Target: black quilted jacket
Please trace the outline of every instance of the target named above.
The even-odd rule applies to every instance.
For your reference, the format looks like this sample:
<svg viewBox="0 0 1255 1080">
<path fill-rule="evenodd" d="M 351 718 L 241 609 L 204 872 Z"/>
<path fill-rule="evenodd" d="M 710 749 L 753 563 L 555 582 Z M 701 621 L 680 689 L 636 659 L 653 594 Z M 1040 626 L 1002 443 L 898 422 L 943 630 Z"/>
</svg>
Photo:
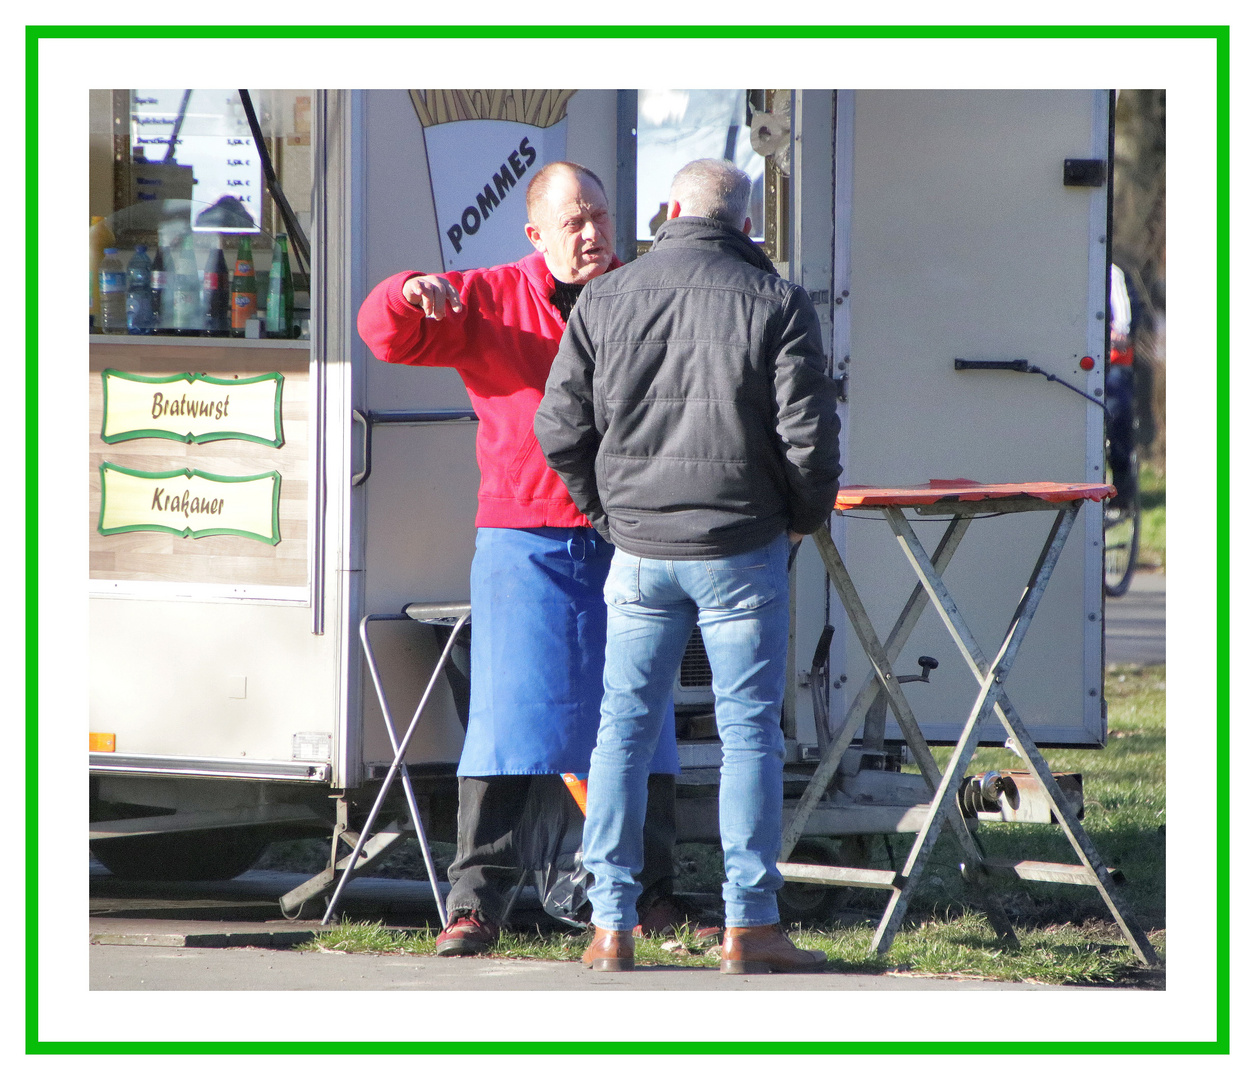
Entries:
<svg viewBox="0 0 1255 1080">
<path fill-rule="evenodd" d="M 650 558 L 691 559 L 732 555 L 762 546 L 787 529 L 806 534 L 820 527 L 833 507 L 840 474 L 835 382 L 826 375 L 818 318 L 805 291 L 779 277 L 761 251 L 741 233 L 708 219 L 681 217 L 664 224 L 649 254 L 588 284 L 570 317 L 535 420 L 535 432 L 549 464 L 563 479 L 575 503 L 602 534 L 629 553 Z"/>
</svg>

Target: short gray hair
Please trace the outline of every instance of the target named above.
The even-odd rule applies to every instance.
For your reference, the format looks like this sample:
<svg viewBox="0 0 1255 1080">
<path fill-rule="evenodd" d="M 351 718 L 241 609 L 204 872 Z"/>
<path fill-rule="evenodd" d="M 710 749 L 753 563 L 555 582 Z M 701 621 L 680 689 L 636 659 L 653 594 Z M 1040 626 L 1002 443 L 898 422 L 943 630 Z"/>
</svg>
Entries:
<svg viewBox="0 0 1255 1080">
<path fill-rule="evenodd" d="M 709 158 L 693 161 L 681 168 L 671 183 L 670 200 L 679 203 L 683 215 L 714 219 L 739 230 L 747 219 L 752 184 L 748 175 L 726 160 Z"/>
</svg>

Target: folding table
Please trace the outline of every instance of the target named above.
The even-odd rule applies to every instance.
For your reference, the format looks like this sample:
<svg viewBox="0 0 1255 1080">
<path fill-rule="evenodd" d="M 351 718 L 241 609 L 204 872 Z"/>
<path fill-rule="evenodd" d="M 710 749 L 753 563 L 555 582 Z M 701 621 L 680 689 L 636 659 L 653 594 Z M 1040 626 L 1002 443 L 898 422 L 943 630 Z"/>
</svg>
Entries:
<svg viewBox="0 0 1255 1080">
<path fill-rule="evenodd" d="M 1115 493 L 1109 485 L 1056 483 L 984 484 L 959 479 L 903 488 L 846 487 L 839 494 L 835 510 L 875 509 L 884 517 L 919 580 L 885 642 L 879 640 L 840 555 L 826 528 L 813 534 L 818 551 L 873 670 L 848 710 L 840 732 L 831 738 L 784 832 L 780 868 L 787 880 L 888 889 L 892 893 L 871 946 L 874 953 L 888 951 L 943 826 L 949 825 L 964 851 L 963 875 L 983 896 L 992 926 L 1005 941 L 1014 941 L 1014 932 L 993 896 L 982 893 L 986 877 L 999 876 L 1089 885 L 1097 889 L 1138 958 L 1147 966 L 1159 963 L 1155 951 L 1115 891 L 1114 883 L 1007 695 L 1005 683 L 1080 508 L 1086 500 L 1100 501 Z M 901 872 L 845 867 L 816 867 L 786 862 L 810 815 L 835 779 L 842 756 L 876 696 L 883 691 L 934 798 Z M 977 746 L 979 727 L 993 713 L 1008 732 L 1007 746 L 1021 757 L 1045 792 L 1051 810 L 1081 861 L 1080 865 L 984 859 L 968 828 L 955 797 Z M 988 662 L 941 577 L 974 518 L 1032 511 L 1055 511 L 1033 570 L 992 662 Z M 932 603 L 980 687 L 944 774 L 938 768 L 891 667 L 928 603 Z M 910 508 L 919 514 L 951 517 L 945 533 L 931 556 L 925 551 L 903 510 Z"/>
</svg>

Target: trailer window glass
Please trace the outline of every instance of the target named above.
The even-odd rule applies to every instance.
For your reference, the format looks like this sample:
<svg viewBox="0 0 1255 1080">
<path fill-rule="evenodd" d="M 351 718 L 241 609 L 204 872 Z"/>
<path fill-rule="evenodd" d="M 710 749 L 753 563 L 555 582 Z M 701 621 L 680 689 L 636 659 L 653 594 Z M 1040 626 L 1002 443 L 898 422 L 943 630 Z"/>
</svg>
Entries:
<svg viewBox="0 0 1255 1080">
<path fill-rule="evenodd" d="M 774 258 L 779 256 L 776 225 L 779 170 L 751 144 L 751 120 L 773 110 L 778 101 L 787 100 L 787 91 L 749 91 L 742 89 L 659 89 L 638 91 L 637 142 L 637 246 L 645 250 L 665 218 L 670 181 L 682 166 L 695 159 L 712 157 L 728 160 L 747 173 L 753 182 L 750 210 L 753 239 L 765 245 Z"/>
<path fill-rule="evenodd" d="M 91 331 L 108 331 L 100 304 L 100 265 L 105 247 L 118 250 L 114 259 L 126 268 L 139 246 L 170 275 L 181 258 L 194 257 L 196 276 L 201 277 L 220 246 L 229 269 L 246 237 L 258 280 L 267 280 L 277 235 L 294 233 L 293 224 L 308 237 L 311 224 L 312 163 L 311 90 L 245 90 L 259 126 L 265 150 L 291 214 L 286 218 L 265 179 L 261 149 L 257 146 L 240 90 L 134 88 L 90 91 L 89 211 L 91 226 Z M 308 314 L 308 272 L 289 234 L 288 247 L 295 288 L 294 337 Z M 197 335 L 203 327 L 174 326 L 168 310 L 151 329 L 155 334 Z"/>
</svg>

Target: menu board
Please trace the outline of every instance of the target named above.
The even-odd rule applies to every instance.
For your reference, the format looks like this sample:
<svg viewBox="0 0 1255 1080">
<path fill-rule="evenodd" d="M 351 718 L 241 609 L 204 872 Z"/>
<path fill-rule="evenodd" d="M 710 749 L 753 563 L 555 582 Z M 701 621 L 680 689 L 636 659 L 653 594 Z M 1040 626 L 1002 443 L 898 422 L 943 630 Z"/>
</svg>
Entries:
<svg viewBox="0 0 1255 1080">
<path fill-rule="evenodd" d="M 133 204 L 174 199 L 190 200 L 190 228 L 196 232 L 249 234 L 260 232 L 264 184 L 260 155 L 236 90 L 166 90 L 136 89 L 131 92 L 131 179 Z"/>
<path fill-rule="evenodd" d="M 305 600 L 309 590 L 310 461 L 309 450 L 310 388 L 308 346 L 298 342 L 224 342 L 121 338 L 90 343 L 89 480 L 90 576 L 101 595 L 122 595 L 160 585 L 195 586 L 195 596 Z"/>
</svg>

